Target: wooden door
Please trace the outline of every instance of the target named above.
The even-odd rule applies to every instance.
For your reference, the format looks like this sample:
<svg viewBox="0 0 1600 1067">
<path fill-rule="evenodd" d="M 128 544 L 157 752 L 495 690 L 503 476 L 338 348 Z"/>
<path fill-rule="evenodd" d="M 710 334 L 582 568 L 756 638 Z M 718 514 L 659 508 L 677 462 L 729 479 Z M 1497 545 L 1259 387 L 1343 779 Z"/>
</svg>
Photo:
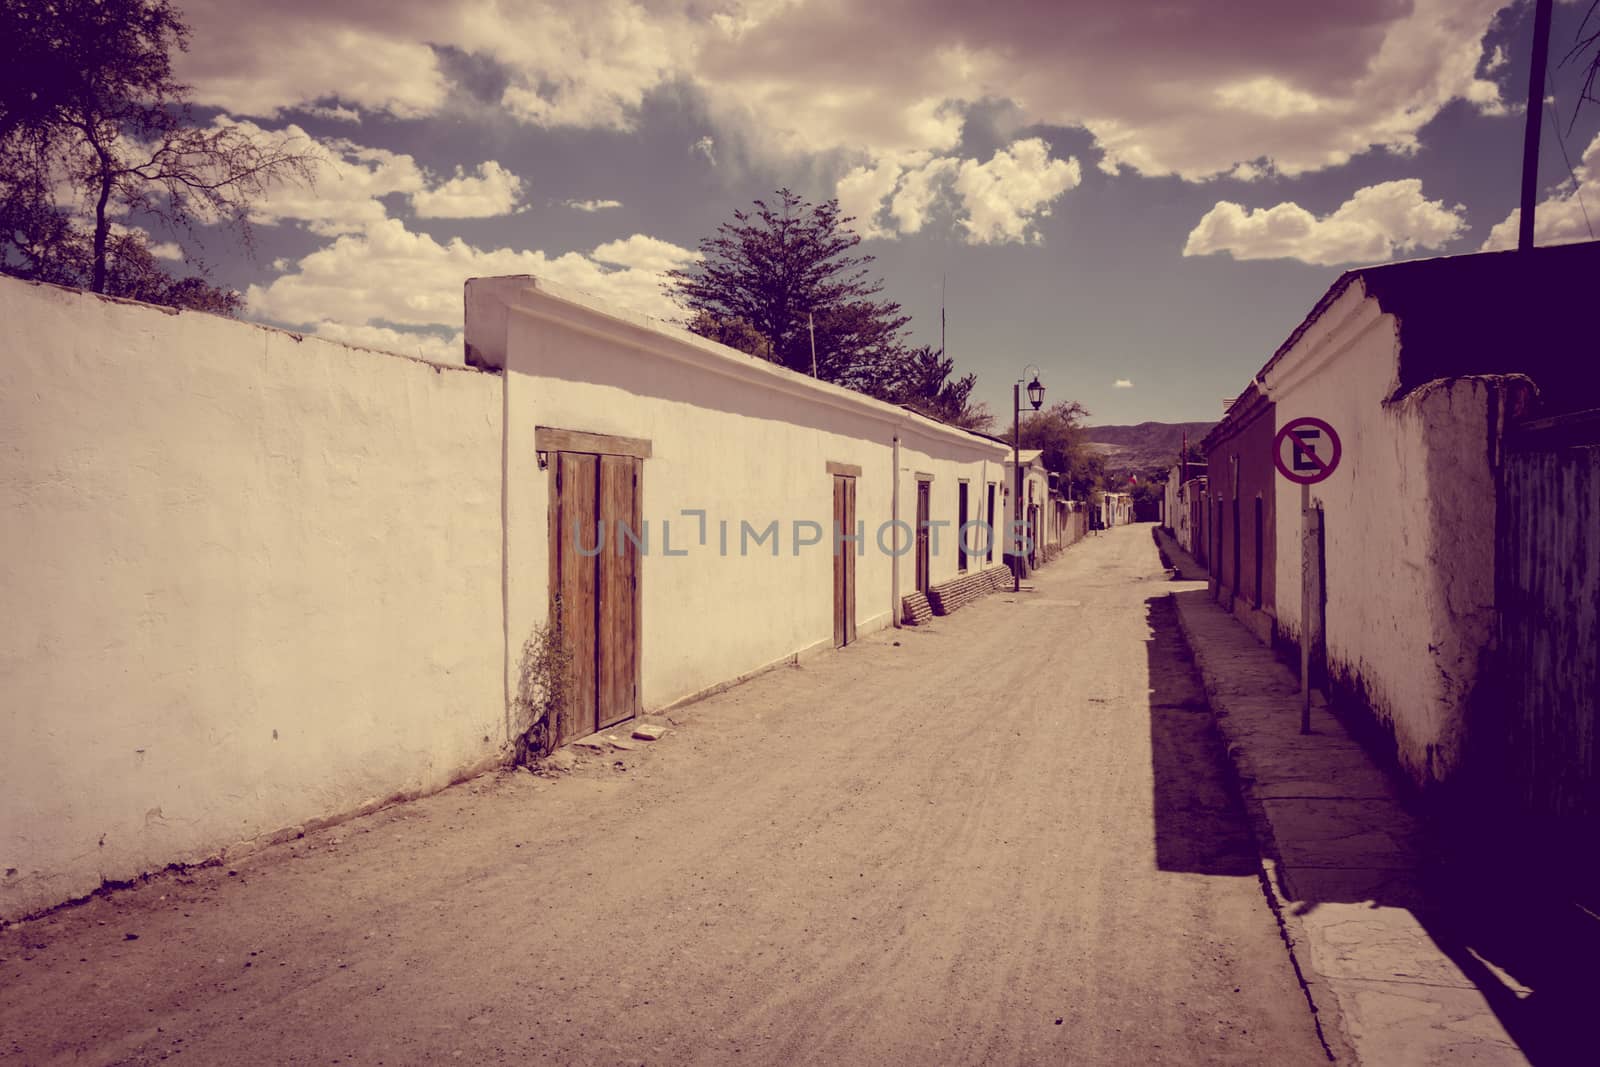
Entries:
<svg viewBox="0 0 1600 1067">
<path fill-rule="evenodd" d="M 917 489 L 916 562 L 916 588 L 919 592 L 927 593 L 930 586 L 929 527 L 931 511 L 930 506 L 930 482 L 919 480 Z"/>
<path fill-rule="evenodd" d="M 639 531 L 639 458 L 556 451 L 551 467 L 550 532 L 552 618 L 558 618 L 570 657 L 569 698 L 557 711 L 556 744 L 594 733 L 638 714 L 639 646 L 638 549 L 630 538 L 622 535 L 619 522 L 635 532 Z"/>
<path fill-rule="evenodd" d="M 840 536 L 854 536 L 856 532 L 856 479 L 850 476 L 833 475 L 833 488 L 835 545 L 833 569 L 834 647 L 842 647 L 856 640 L 857 633 L 855 588 L 856 578 L 856 544 L 841 541 Z"/>
<path fill-rule="evenodd" d="M 626 456 L 606 455 L 600 457 L 599 488 L 600 512 L 608 538 L 598 558 L 598 586 L 596 660 L 598 729 L 604 729 L 637 715 L 638 647 L 637 643 L 639 610 L 637 582 L 638 564 L 637 546 L 621 532 L 623 525 L 632 532 L 639 531 L 638 474 L 641 460 Z"/>
</svg>

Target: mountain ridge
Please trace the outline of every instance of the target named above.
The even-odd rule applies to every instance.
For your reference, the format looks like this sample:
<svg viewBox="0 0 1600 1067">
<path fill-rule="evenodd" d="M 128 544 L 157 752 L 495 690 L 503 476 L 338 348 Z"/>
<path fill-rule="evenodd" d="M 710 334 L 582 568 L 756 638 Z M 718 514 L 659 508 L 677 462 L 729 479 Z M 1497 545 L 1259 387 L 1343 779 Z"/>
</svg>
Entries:
<svg viewBox="0 0 1600 1067">
<path fill-rule="evenodd" d="M 1135 474 L 1145 478 L 1157 475 L 1163 475 L 1175 465 L 1186 434 L 1191 446 L 1197 445 L 1215 425 L 1216 421 L 1172 423 L 1147 421 L 1138 424 L 1095 426 L 1084 427 L 1085 442 L 1104 456 L 1107 475 L 1121 481 L 1126 475 Z"/>
</svg>

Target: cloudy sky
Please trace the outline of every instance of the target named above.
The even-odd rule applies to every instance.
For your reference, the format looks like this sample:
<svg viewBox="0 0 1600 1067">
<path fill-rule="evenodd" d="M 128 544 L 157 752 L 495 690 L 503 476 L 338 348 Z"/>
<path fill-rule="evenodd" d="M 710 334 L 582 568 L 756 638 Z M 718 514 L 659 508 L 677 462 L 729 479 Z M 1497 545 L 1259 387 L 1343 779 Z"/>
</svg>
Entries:
<svg viewBox="0 0 1600 1067">
<path fill-rule="evenodd" d="M 996 410 L 1009 410 L 1011 382 L 1027 363 L 1040 366 L 1051 399 L 1080 398 L 1100 423 L 1213 419 L 1346 265 L 1491 248 L 1513 240 L 1532 4 L 1479 0 L 1125 0 L 1121 3 L 1021 0 L 613 0 L 430 3 L 419 0 L 179 0 L 194 34 L 180 67 L 204 118 L 307 138 L 326 162 L 315 189 L 282 189 L 261 205 L 254 260 L 216 243 L 204 250 L 214 280 L 246 291 L 251 318 L 375 346 L 432 355 L 459 346 L 464 278 L 533 272 L 658 316 L 674 316 L 658 281 L 736 209 L 784 184 L 813 199 L 837 196 L 856 222 L 889 294 L 914 317 L 915 340 L 938 344 L 941 285 L 947 289 L 949 351 Z M 1600 104 L 1573 115 L 1580 69 L 1559 64 L 1589 3 L 1562 0 L 1552 36 L 1551 119 L 1544 138 L 1542 240 L 1587 238 L 1586 208 L 1600 218 Z"/>
</svg>

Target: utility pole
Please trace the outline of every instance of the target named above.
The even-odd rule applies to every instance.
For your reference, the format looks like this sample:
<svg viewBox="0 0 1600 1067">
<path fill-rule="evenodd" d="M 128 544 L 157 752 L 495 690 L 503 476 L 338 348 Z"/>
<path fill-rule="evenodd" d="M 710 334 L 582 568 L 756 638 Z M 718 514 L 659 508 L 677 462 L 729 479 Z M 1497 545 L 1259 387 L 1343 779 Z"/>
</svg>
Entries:
<svg viewBox="0 0 1600 1067">
<path fill-rule="evenodd" d="M 818 378 L 814 326 L 814 317 L 812 313 L 808 312 L 808 330 L 810 337 L 811 360 L 813 377 Z"/>
<path fill-rule="evenodd" d="M 1014 415 L 1013 456 L 1014 480 L 1012 506 L 1010 510 L 1010 529 L 1008 539 L 1012 544 L 1014 552 L 1012 566 L 1014 579 L 1013 592 L 1020 593 L 1021 549 L 1020 539 L 1015 534 L 1020 527 L 1018 518 L 1021 506 L 1022 474 L 1020 463 L 1020 394 L 1021 384 L 1020 380 L 1013 385 Z"/>
<path fill-rule="evenodd" d="M 1535 218 L 1537 197 L 1539 152 L 1553 0 L 1535 0 L 1535 17 L 1532 43 L 1522 169 L 1518 251 L 1527 251 L 1534 247 Z"/>
</svg>

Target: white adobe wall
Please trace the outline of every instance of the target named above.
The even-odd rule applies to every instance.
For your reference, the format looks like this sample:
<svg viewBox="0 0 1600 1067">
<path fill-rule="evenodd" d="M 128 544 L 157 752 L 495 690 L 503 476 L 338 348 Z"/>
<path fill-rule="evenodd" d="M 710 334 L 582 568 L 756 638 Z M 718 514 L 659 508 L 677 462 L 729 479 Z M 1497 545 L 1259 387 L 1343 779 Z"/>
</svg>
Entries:
<svg viewBox="0 0 1600 1067">
<path fill-rule="evenodd" d="M 1398 342 L 1394 317 L 1384 313 L 1356 279 L 1265 378 L 1279 427 L 1309 414 L 1328 420 L 1340 434 L 1344 451 L 1338 470 L 1310 492 L 1325 513 L 1326 642 L 1330 673 L 1359 689 L 1381 722 L 1393 731 L 1400 762 L 1419 784 L 1445 780 L 1459 763 L 1465 705 L 1477 677 L 1479 657 L 1492 638 L 1495 486 L 1491 458 L 1491 410 L 1500 387 L 1493 381 L 1461 379 L 1429 383 L 1391 405 L 1384 402 L 1398 386 Z M 1301 588 L 1300 488 L 1279 478 L 1276 510 L 1276 601 L 1280 631 L 1299 640 Z"/>
<path fill-rule="evenodd" d="M 917 472 L 933 473 L 931 516 L 948 520 L 931 563 L 934 584 L 956 576 L 955 529 L 958 478 L 970 478 L 974 516 L 981 506 L 983 482 L 996 479 L 1003 446 L 825 384 L 529 278 L 469 282 L 468 306 L 493 298 L 508 306 L 504 338 L 476 335 L 469 316 L 467 344 L 482 358 L 507 365 L 507 463 L 508 629 L 513 649 L 548 616 L 548 472 L 537 469 L 536 426 L 649 439 L 653 455 L 642 463 L 642 508 L 653 541 L 640 566 L 642 703 L 647 710 L 661 707 L 795 654 L 832 643 L 832 557 L 825 545 L 794 549 L 794 520 L 831 524 L 833 484 L 828 461 L 858 465 L 857 516 L 866 523 L 868 546 L 857 562 L 857 626 L 860 634 L 891 623 L 899 610 L 892 594 L 894 558 L 878 550 L 877 527 L 891 517 L 895 469 L 893 438 L 900 433 L 900 517 L 915 521 Z M 741 519 L 762 531 L 775 518 L 779 523 L 779 555 L 764 544 L 740 555 Z M 914 557 L 908 552 L 898 560 L 901 596 L 914 590 Z M 666 557 L 660 540 L 663 520 L 671 525 L 673 550 L 688 555 Z M 684 509 L 706 511 L 707 544 L 699 544 L 699 522 Z M 720 553 L 720 530 L 728 522 L 728 555 Z"/>
<path fill-rule="evenodd" d="M 233 845 L 402 794 L 433 790 L 496 757 L 506 735 L 501 600 L 501 382 L 497 377 L 311 339 L 199 313 L 179 313 L 0 278 L 0 321 L 6 323 L 0 382 L 0 602 L 8 610 L 0 641 L 0 917 L 16 917 L 172 862 L 197 861 Z"/>
<path fill-rule="evenodd" d="M 1001 470 L 998 476 L 1000 484 L 996 532 L 999 537 L 996 562 L 1001 562 L 1001 556 L 1008 547 L 1013 518 L 1013 497 L 1016 486 L 1014 467 L 1009 448 L 1006 448 Z M 1024 508 L 1031 488 L 1034 502 L 1039 508 L 1040 520 L 1040 547 L 1048 541 L 1049 494 L 1048 472 L 1036 456 L 1033 460 L 1024 460 L 1021 491 Z M 1025 515 L 1025 511 L 1020 509 L 1015 512 L 1020 517 Z"/>
</svg>

